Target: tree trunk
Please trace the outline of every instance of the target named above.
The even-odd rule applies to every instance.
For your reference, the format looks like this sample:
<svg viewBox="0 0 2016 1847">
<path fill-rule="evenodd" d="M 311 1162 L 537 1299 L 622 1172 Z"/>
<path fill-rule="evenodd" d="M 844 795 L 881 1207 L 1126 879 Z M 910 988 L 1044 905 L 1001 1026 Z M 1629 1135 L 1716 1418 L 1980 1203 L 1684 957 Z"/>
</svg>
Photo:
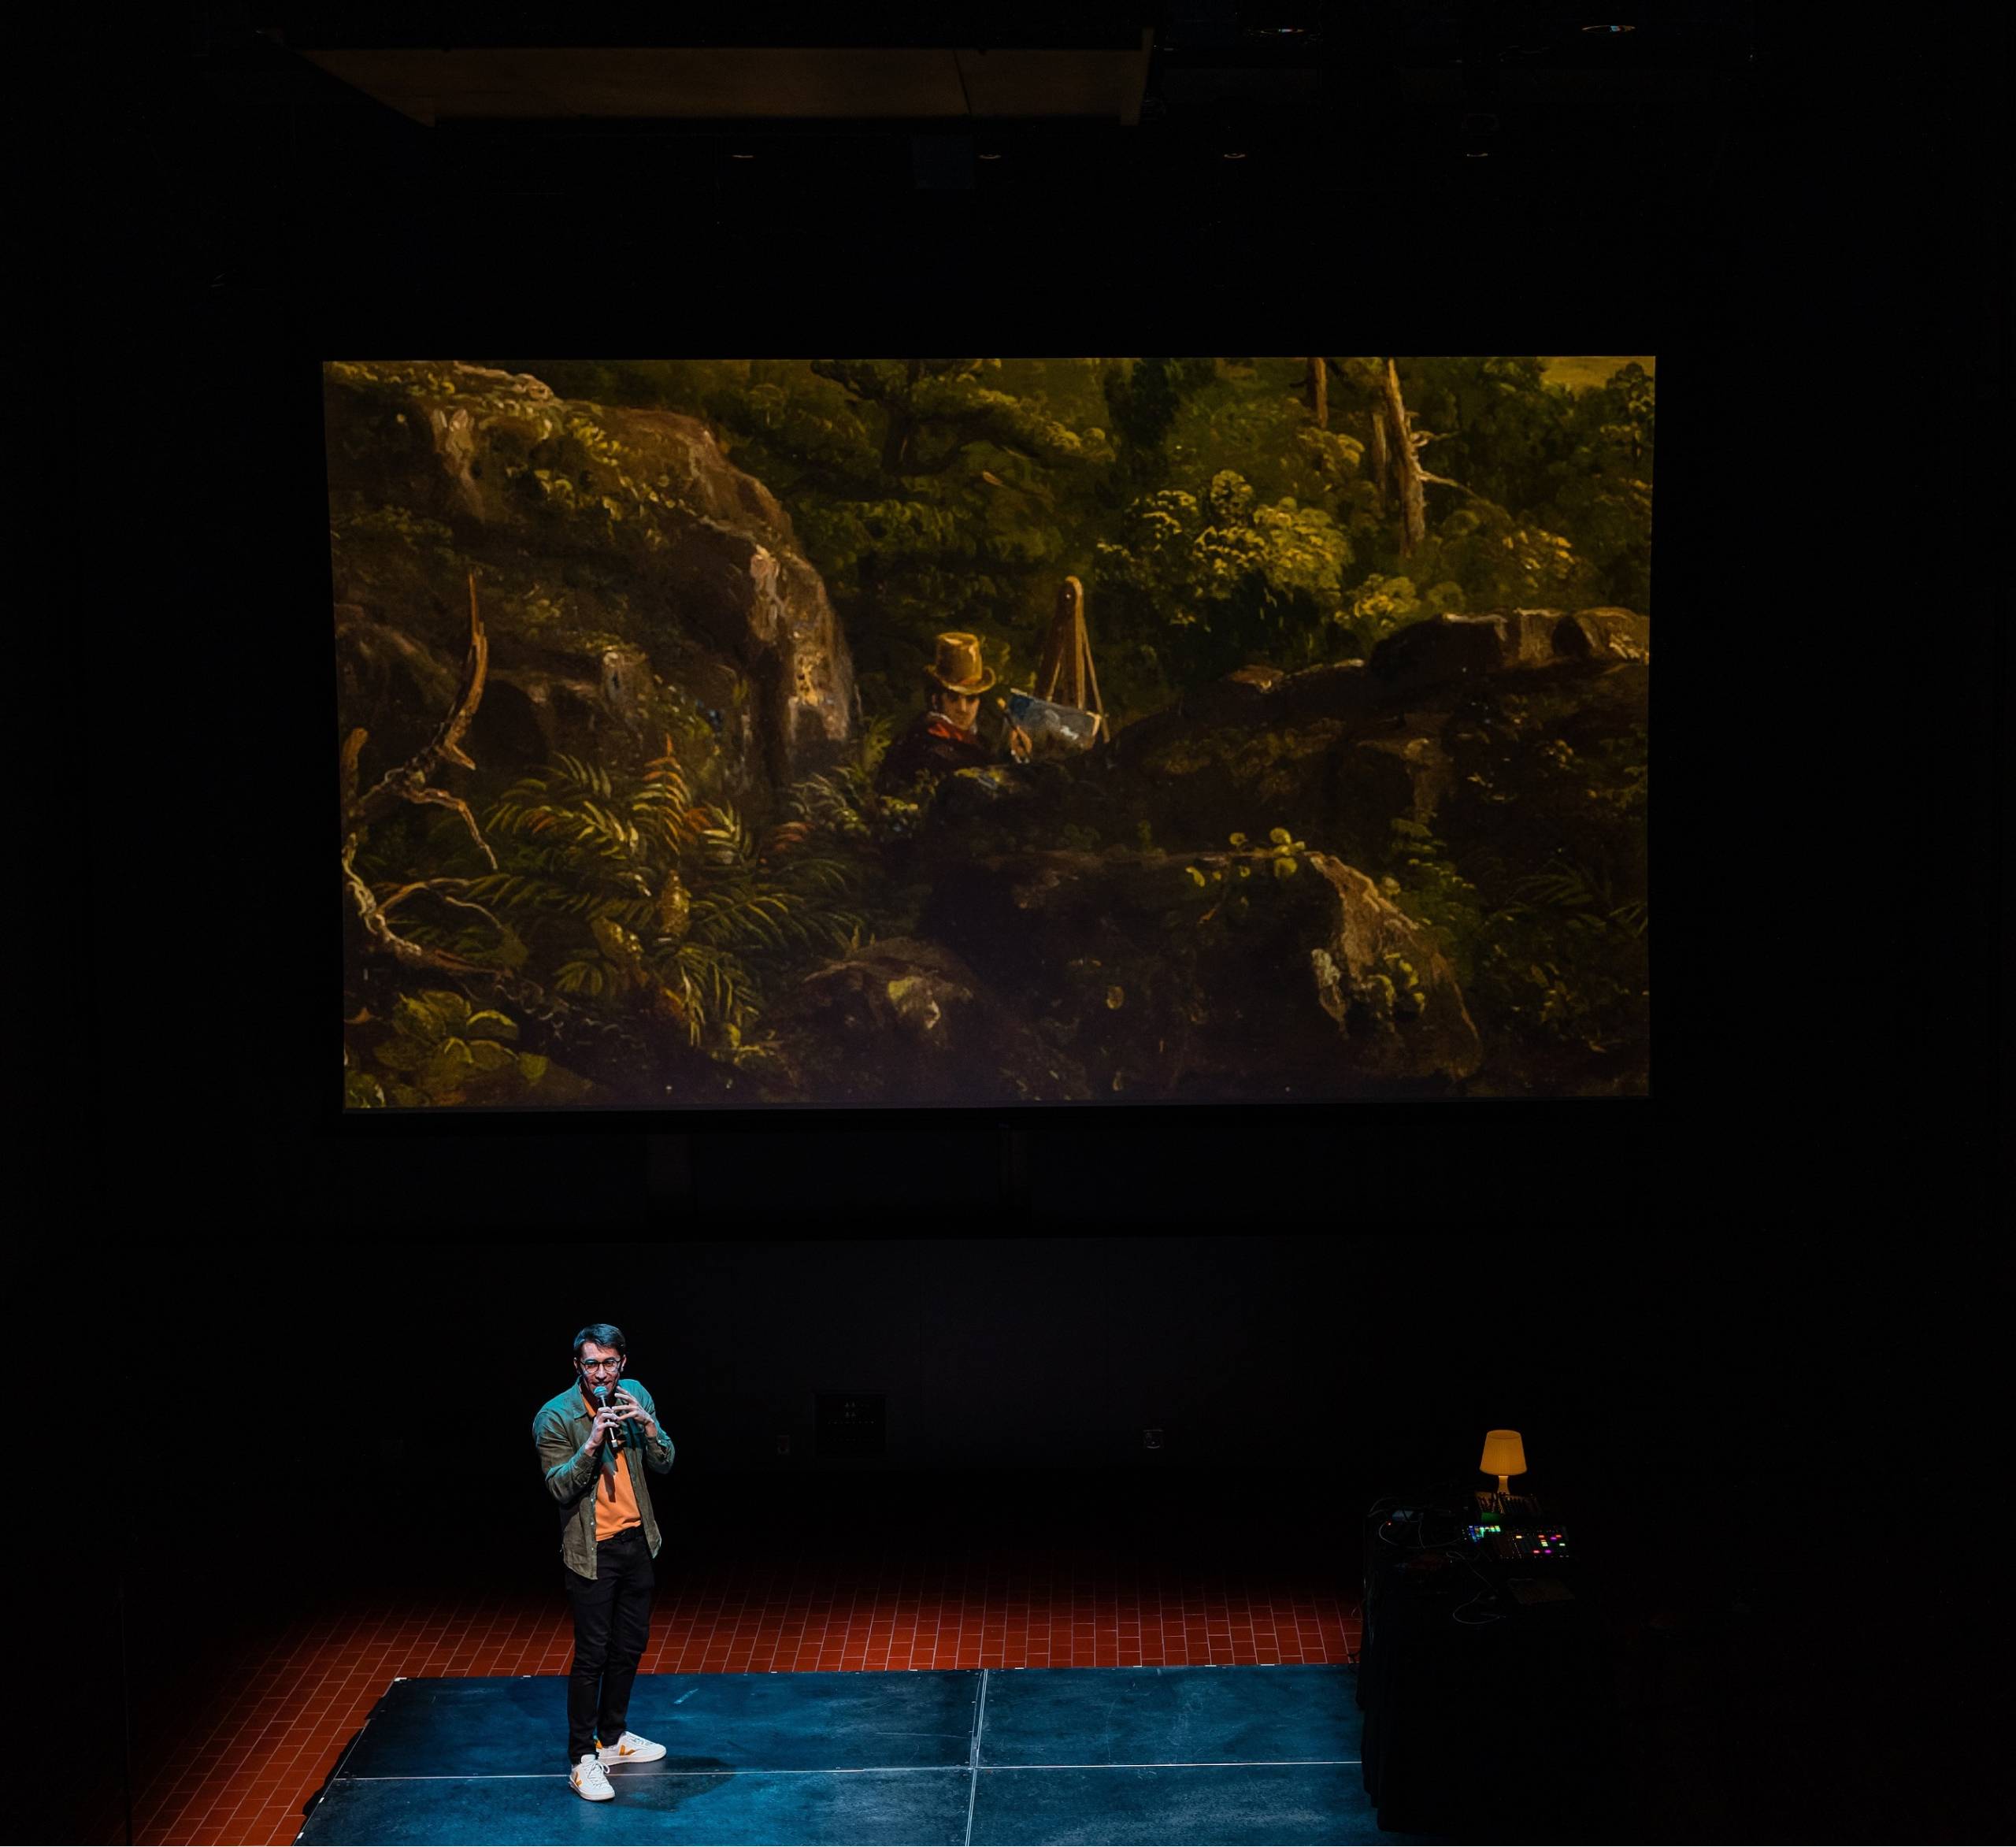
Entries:
<svg viewBox="0 0 2016 1847">
<path fill-rule="evenodd" d="M 916 390 L 922 373 L 922 361 L 914 358 L 906 361 L 906 384 L 902 402 L 884 402 L 887 420 L 881 458 L 881 466 L 887 474 L 899 475 L 904 472 L 915 427 L 913 407 Z"/>
<path fill-rule="evenodd" d="M 1390 358 L 1386 362 L 1384 385 L 1385 410 L 1392 440 L 1393 464 L 1397 473 L 1402 517 L 1400 552 L 1403 558 L 1411 555 L 1424 541 L 1425 535 L 1425 507 L 1422 476 L 1393 361 Z"/>
<path fill-rule="evenodd" d="M 914 425 L 907 412 L 895 406 L 885 406 L 888 420 L 881 456 L 881 468 L 886 474 L 895 476 L 902 473 Z"/>
<path fill-rule="evenodd" d="M 1316 427 L 1325 429 L 1328 426 L 1327 362 L 1322 356 L 1307 359 L 1308 374 L 1307 387 L 1310 410 Z"/>
<path fill-rule="evenodd" d="M 1387 438 L 1386 415 L 1383 403 L 1375 402 L 1372 407 L 1369 420 L 1373 482 L 1377 495 L 1377 511 L 1383 518 L 1388 509 L 1391 465 Z"/>
</svg>

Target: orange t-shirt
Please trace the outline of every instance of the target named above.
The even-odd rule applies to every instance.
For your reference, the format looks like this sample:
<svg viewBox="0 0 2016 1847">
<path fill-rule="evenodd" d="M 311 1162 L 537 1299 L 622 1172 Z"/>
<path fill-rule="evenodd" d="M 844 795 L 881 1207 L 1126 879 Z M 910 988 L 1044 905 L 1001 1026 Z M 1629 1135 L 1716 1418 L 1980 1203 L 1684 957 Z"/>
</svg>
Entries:
<svg viewBox="0 0 2016 1847">
<path fill-rule="evenodd" d="M 604 1462 L 598 1472 L 595 1504 L 597 1541 L 601 1541 L 642 1522 L 630 1471 L 628 1450 L 615 1456 L 613 1472 Z"/>
</svg>

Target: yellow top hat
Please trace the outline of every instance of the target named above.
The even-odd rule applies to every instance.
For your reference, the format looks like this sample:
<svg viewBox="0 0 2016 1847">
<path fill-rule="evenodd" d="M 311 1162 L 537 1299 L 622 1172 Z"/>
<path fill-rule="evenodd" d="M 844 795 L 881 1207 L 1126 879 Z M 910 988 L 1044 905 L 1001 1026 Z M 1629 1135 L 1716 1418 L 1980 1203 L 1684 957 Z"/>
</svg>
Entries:
<svg viewBox="0 0 2016 1847">
<path fill-rule="evenodd" d="M 963 695 L 975 695 L 985 692 L 995 684 L 995 676 L 982 662 L 980 640 L 974 634 L 949 632 L 936 637 L 936 657 L 933 665 L 925 669 L 928 677 L 945 690 Z"/>
</svg>

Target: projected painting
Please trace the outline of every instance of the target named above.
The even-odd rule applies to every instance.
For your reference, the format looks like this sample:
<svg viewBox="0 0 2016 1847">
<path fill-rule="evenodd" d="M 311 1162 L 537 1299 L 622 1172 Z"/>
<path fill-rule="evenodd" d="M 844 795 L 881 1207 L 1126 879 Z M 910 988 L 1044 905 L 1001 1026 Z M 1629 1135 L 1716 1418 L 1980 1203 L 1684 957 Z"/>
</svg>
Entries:
<svg viewBox="0 0 2016 1847">
<path fill-rule="evenodd" d="M 1647 814 L 1654 360 L 1590 357 L 361 361 L 325 367 L 341 789 L 344 1103 L 358 1110 L 1143 1104 L 1644 1093 L 1650 1071 Z"/>
</svg>

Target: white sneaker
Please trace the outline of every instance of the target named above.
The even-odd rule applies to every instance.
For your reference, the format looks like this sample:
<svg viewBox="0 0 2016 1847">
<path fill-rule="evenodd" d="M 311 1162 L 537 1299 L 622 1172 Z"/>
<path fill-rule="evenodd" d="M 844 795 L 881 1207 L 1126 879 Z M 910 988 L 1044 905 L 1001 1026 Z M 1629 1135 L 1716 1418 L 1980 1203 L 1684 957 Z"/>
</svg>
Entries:
<svg viewBox="0 0 2016 1847">
<path fill-rule="evenodd" d="M 590 1801 L 604 1801 L 613 1799 L 614 1792 L 597 1756 L 586 1754 L 579 1760 L 570 1773 L 570 1782 L 575 1792 Z"/>
<path fill-rule="evenodd" d="M 601 1764 L 637 1764 L 662 1759 L 666 1754 L 665 1747 L 626 1730 L 613 1746 L 600 1746 L 598 1754 Z"/>
</svg>

